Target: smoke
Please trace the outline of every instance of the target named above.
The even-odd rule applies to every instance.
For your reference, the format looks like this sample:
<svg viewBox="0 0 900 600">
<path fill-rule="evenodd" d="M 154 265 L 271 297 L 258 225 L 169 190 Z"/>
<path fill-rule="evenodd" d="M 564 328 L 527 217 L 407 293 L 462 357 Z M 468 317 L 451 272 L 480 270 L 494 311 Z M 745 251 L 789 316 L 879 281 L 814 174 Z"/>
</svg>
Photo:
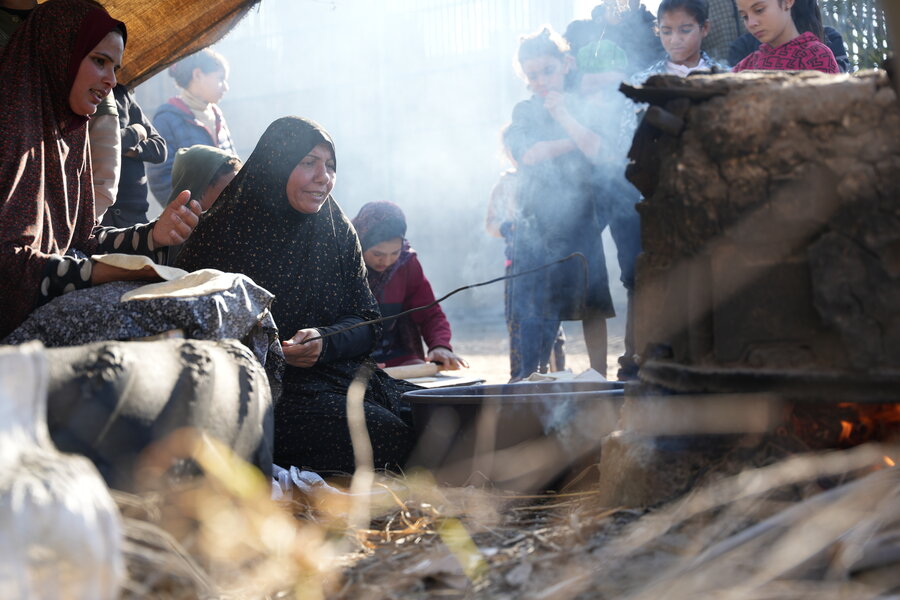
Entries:
<svg viewBox="0 0 900 600">
<path fill-rule="evenodd" d="M 547 23 L 560 32 L 575 18 L 587 18 L 594 3 L 520 0 L 390 1 L 339 0 L 327 1 L 266 0 L 214 48 L 230 61 L 229 90 L 221 104 L 242 160 L 248 157 L 266 126 L 278 117 L 290 114 L 312 118 L 322 124 L 335 140 L 339 167 L 334 196 L 351 219 L 365 202 L 389 199 L 402 207 L 408 217 L 408 236 L 437 295 L 466 283 L 503 274 L 503 242 L 484 233 L 484 222 L 489 192 L 502 171 L 509 166 L 501 151 L 499 131 L 510 119 L 513 106 L 530 95 L 512 68 L 519 37 Z M 452 320 L 464 314 L 490 314 L 502 320 L 503 284 L 455 296 L 444 308 Z M 176 90 L 170 77 L 164 73 L 137 88 L 138 99 L 149 117 Z M 618 288 L 614 249 L 606 240 L 611 286 Z M 618 291 L 620 311 L 624 315 L 624 292 Z"/>
</svg>

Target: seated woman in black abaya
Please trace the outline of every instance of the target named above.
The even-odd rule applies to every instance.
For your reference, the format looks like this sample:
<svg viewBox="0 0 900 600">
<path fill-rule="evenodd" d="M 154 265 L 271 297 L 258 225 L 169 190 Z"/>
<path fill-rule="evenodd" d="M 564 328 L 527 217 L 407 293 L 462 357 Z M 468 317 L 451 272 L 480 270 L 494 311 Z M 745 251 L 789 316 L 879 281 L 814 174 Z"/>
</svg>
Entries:
<svg viewBox="0 0 900 600">
<path fill-rule="evenodd" d="M 335 182 L 336 164 L 334 145 L 328 133 L 314 122 L 296 117 L 283 117 L 270 125 L 240 172 L 200 222 L 175 265 L 187 270 L 210 268 L 245 274 L 276 295 L 271 310 L 281 333 L 286 363 L 282 395 L 275 408 L 275 463 L 285 467 L 292 465 L 320 471 L 353 472 L 354 461 L 346 415 L 346 396 L 349 385 L 364 363 L 374 364 L 369 357 L 380 329 L 370 324 L 307 343 L 301 342 L 379 317 L 377 304 L 369 289 L 359 240 L 348 219 L 330 194 Z M 377 370 L 369 381 L 364 407 L 376 468 L 391 468 L 402 464 L 413 443 L 408 409 L 399 397 L 412 387 Z"/>
</svg>

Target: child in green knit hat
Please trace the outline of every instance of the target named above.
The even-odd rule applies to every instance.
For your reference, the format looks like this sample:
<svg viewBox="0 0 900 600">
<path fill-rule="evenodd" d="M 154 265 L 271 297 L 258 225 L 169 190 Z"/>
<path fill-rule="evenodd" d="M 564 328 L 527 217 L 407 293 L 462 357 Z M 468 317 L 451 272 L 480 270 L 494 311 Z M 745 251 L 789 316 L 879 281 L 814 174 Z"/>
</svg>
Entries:
<svg viewBox="0 0 900 600">
<path fill-rule="evenodd" d="M 636 125 L 633 104 L 618 90 L 628 71 L 628 54 L 622 47 L 607 39 L 598 39 L 582 45 L 575 53 L 577 72 L 577 91 L 592 106 L 601 124 L 597 129 L 603 140 L 604 151 L 594 170 L 595 211 L 604 224 L 608 225 L 615 245 L 621 280 L 627 294 L 625 352 L 619 359 L 618 379 L 630 379 L 635 377 L 637 369 L 634 359 L 633 314 L 632 309 L 636 258 L 640 251 L 640 221 L 634 205 L 640 198 L 638 191 L 625 179 L 626 157 Z"/>
<path fill-rule="evenodd" d="M 201 145 L 195 145 L 188 148 L 180 148 L 176 153 L 172 169 L 172 193 L 167 201 L 167 204 L 173 201 L 182 190 L 190 190 L 192 198 L 199 202 L 203 211 L 208 210 L 241 168 L 241 161 L 235 156 L 216 147 Z"/>
<path fill-rule="evenodd" d="M 613 71 L 622 72 L 626 70 L 628 62 L 627 56 L 624 50 L 612 41 L 601 39 L 588 44 L 579 49 L 576 59 L 577 67 L 585 73 L 599 73 Z"/>
<path fill-rule="evenodd" d="M 587 97 L 599 91 L 617 87 L 620 82 L 624 79 L 628 63 L 628 59 L 624 50 L 612 41 L 601 39 L 585 45 L 579 49 L 576 55 L 576 64 L 579 75 L 579 92 Z"/>
<path fill-rule="evenodd" d="M 166 203 L 172 203 L 181 192 L 188 189 L 191 193 L 191 198 L 197 200 L 204 212 L 209 210 L 243 165 L 237 157 L 216 147 L 201 145 L 195 145 L 190 147 L 177 149 L 172 168 L 172 192 Z M 169 246 L 166 264 L 173 265 L 183 245 Z"/>
</svg>

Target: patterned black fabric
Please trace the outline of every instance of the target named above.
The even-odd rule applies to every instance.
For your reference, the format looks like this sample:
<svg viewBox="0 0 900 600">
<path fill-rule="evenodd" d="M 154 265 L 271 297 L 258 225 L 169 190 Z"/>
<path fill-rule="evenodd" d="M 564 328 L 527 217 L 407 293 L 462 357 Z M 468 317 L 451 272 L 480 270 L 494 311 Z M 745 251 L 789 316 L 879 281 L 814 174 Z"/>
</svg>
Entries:
<svg viewBox="0 0 900 600">
<path fill-rule="evenodd" d="M 313 327 L 324 329 L 349 317 L 364 321 L 379 317 L 377 305 L 367 285 L 361 249 L 354 228 L 331 196 L 316 214 L 301 214 L 289 205 L 285 187 L 292 171 L 315 146 L 323 142 L 335 148 L 329 136 L 318 124 L 296 117 L 284 117 L 271 124 L 234 180 L 204 217 L 186 244 L 175 265 L 186 270 L 212 268 L 245 274 L 276 295 L 271 311 L 284 339 L 301 329 Z M 275 463 L 284 466 L 294 465 L 322 471 L 352 471 L 354 463 L 346 426 L 345 405 L 348 386 L 364 362 L 371 360 L 365 354 L 323 362 L 330 341 L 327 337 L 320 361 L 311 368 L 286 367 L 283 392 L 275 412 Z M 366 394 L 367 423 L 372 440 L 376 467 L 401 465 L 412 444 L 407 407 L 399 398 L 408 387 L 376 369 Z"/>
<path fill-rule="evenodd" d="M 86 255 L 71 247 L 65 255 L 52 255 L 48 258 L 39 290 L 39 306 L 60 295 L 91 286 L 92 262 Z M 147 256 L 159 264 L 165 264 L 166 248 L 155 248 L 152 239 L 152 231 L 156 221 L 152 222 L 125 228 L 103 227 L 94 227 L 93 234 L 97 241 L 96 252 L 100 254 L 119 253 L 138 254 Z"/>
<path fill-rule="evenodd" d="M 99 341 L 140 339 L 180 330 L 179 337 L 204 340 L 237 339 L 245 342 L 262 364 L 266 364 L 270 346 L 277 336 L 277 330 L 268 309 L 273 295 L 244 277 L 238 277 L 229 290 L 193 297 L 164 297 L 124 302 L 120 300 L 124 293 L 143 286 L 146 282 L 115 282 L 76 291 L 57 298 L 34 311 L 25 322 L 3 340 L 3 344 L 19 344 L 32 340 L 40 340 L 47 347 L 77 346 Z M 281 346 L 276 346 L 279 356 Z"/>
</svg>

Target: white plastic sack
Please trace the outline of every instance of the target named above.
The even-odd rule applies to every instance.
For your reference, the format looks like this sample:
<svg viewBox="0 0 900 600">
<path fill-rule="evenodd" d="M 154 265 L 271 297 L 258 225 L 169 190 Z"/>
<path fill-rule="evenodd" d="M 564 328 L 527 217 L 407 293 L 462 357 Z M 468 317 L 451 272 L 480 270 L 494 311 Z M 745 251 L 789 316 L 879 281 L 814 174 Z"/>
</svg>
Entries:
<svg viewBox="0 0 900 600">
<path fill-rule="evenodd" d="M 93 465 L 86 458 L 59 453 L 50 440 L 46 425 L 47 370 L 44 349 L 40 343 L 34 342 L 17 347 L 0 347 L 0 533 L 0 599 L 89 600 L 116 599 L 123 579 L 122 535 L 118 512 L 105 484 Z"/>
</svg>

